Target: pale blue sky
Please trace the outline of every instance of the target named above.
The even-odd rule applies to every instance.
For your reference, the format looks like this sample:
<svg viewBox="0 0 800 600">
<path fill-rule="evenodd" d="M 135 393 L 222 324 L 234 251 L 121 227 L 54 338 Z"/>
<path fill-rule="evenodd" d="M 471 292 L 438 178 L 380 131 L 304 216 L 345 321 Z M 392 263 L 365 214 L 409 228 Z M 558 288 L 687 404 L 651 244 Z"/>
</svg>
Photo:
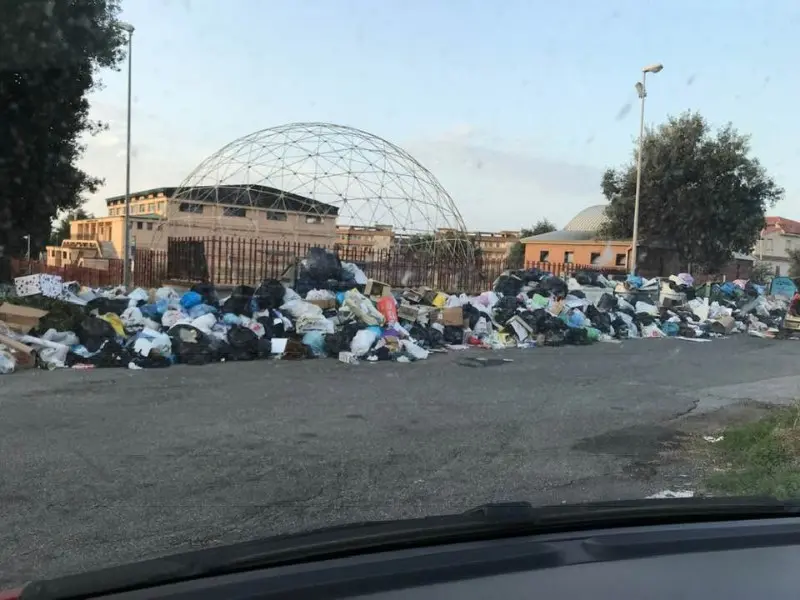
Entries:
<svg viewBox="0 0 800 600">
<path fill-rule="evenodd" d="M 697 109 L 715 124 L 731 121 L 742 131 L 753 134 L 753 149 L 788 194 L 774 213 L 800 220 L 800 174 L 795 166 L 800 156 L 800 124 L 795 116 L 800 80 L 796 72 L 797 33 L 800 29 L 800 3 L 778 0 L 769 3 L 732 0 L 611 1 L 433 0 L 123 0 L 123 18 L 135 25 L 134 50 L 133 188 L 176 185 L 205 157 L 242 134 L 292 121 L 327 121 L 362 128 L 401 145 L 434 172 L 453 197 L 470 229 L 518 228 L 545 216 L 562 225 L 581 207 L 603 201 L 598 183 L 603 168 L 627 160 L 638 125 L 638 104 L 633 86 L 645 64 L 663 62 L 665 69 L 650 79 L 646 118 L 650 124 L 687 109 Z M 124 71 L 103 73 L 105 88 L 93 96 L 93 114 L 111 122 L 111 131 L 90 142 L 85 164 L 109 184 L 89 206 L 101 213 L 99 198 L 124 192 L 124 124 L 126 80 Z"/>
</svg>

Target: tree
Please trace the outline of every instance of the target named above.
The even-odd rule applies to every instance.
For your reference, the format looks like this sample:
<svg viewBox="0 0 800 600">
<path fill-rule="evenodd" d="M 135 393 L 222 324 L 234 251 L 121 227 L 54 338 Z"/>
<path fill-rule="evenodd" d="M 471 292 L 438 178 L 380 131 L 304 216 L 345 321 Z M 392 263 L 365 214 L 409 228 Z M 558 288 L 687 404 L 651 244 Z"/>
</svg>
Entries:
<svg viewBox="0 0 800 600">
<path fill-rule="evenodd" d="M 800 277 L 800 249 L 787 250 L 787 254 L 790 260 L 789 269 L 789 276 L 793 278 Z"/>
<path fill-rule="evenodd" d="M 39 249 L 50 237 L 52 222 L 60 211 L 75 209 L 80 205 L 82 194 L 96 191 L 102 181 L 75 166 L 85 150 L 81 136 L 95 134 L 105 126 L 89 119 L 88 93 L 99 86 L 98 72 L 100 68 L 115 68 L 123 56 L 123 34 L 115 24 L 119 9 L 118 0 L 1 0 L 0 5 L 0 105 L 4 108 L 0 123 L 0 199 L 0 251 L 10 255 L 20 252 L 26 243 L 22 236 L 30 234 L 34 250 Z"/>
<path fill-rule="evenodd" d="M 542 218 L 531 228 L 522 228 L 520 232 L 520 239 L 549 232 L 556 230 L 556 226 L 546 218 Z M 518 241 L 510 247 L 507 259 L 509 265 L 515 268 L 522 268 L 524 265 L 524 244 Z"/>
<path fill-rule="evenodd" d="M 750 274 L 750 280 L 755 283 L 763 285 L 769 282 L 775 275 L 775 269 L 771 264 L 764 262 L 756 262 L 753 267 Z M 791 260 L 791 249 L 789 253 Z M 798 259 L 800 259 L 800 252 L 799 254 Z"/>
<path fill-rule="evenodd" d="M 95 218 L 91 213 L 87 213 L 82 207 L 75 210 L 64 215 L 64 216 L 61 220 L 56 222 L 51 234 L 48 245 L 59 246 L 63 240 L 68 239 L 70 235 L 70 222 L 76 220 Z"/>
<path fill-rule="evenodd" d="M 710 271 L 718 269 L 730 259 L 733 252 L 750 253 L 763 227 L 765 211 L 783 197 L 783 190 L 768 175 L 758 160 L 750 156 L 749 137 L 740 134 L 729 124 L 713 133 L 704 118 L 697 113 L 687 112 L 644 134 L 639 223 L 639 243 L 655 242 L 664 243 L 676 251 L 683 264 L 691 263 Z M 610 203 L 606 210 L 609 221 L 601 228 L 600 236 L 613 239 L 632 239 L 636 177 L 636 154 L 630 163 L 617 169 L 607 169 L 601 181 L 602 192 Z"/>
</svg>

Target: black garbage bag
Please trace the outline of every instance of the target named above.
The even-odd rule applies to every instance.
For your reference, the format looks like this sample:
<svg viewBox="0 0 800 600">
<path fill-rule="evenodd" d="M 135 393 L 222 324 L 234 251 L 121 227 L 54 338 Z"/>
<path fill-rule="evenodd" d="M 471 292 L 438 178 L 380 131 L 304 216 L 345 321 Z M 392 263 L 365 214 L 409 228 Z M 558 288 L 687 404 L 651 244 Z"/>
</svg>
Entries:
<svg viewBox="0 0 800 600">
<path fill-rule="evenodd" d="M 568 292 L 568 287 L 566 282 L 562 279 L 558 277 L 546 277 L 539 282 L 538 293 L 545 295 L 551 294 L 556 297 L 561 298 L 565 297 Z"/>
<path fill-rule="evenodd" d="M 86 306 L 86 311 L 89 312 L 96 310 L 98 314 L 103 315 L 109 313 L 120 315 L 129 307 L 129 300 L 126 298 L 114 298 L 96 297 L 88 302 Z M 143 304 L 147 302 L 142 301 L 137 304 Z"/>
<path fill-rule="evenodd" d="M 436 328 L 414 324 L 409 330 L 410 335 L 421 345 L 426 348 L 441 348 L 447 345 L 443 333 Z M 457 343 L 460 344 L 463 340 L 463 334 Z"/>
<path fill-rule="evenodd" d="M 538 332 L 538 325 L 539 317 L 535 311 L 525 311 L 518 313 L 518 314 L 526 324 L 528 324 L 532 329 L 534 334 Z M 543 309 L 537 309 L 538 311 Z"/>
<path fill-rule="evenodd" d="M 334 332 L 325 336 L 324 345 L 326 353 L 331 357 L 338 358 L 339 352 L 346 351 L 350 351 L 351 343 L 353 339 L 361 327 L 357 322 L 348 322 L 343 325 Z"/>
<path fill-rule="evenodd" d="M 563 331 L 559 330 L 549 330 L 544 333 L 544 345 L 552 347 L 562 346 L 565 342 L 565 336 Z"/>
<path fill-rule="evenodd" d="M 584 299 L 586 298 L 586 294 L 581 290 L 573 290 L 569 291 L 569 295 L 571 295 L 577 298 Z"/>
<path fill-rule="evenodd" d="M 171 362 L 169 358 L 156 353 L 152 353 L 146 357 L 133 353 L 130 363 L 131 361 L 137 366 L 144 369 L 159 368 L 165 368 L 171 366 Z"/>
<path fill-rule="evenodd" d="M 563 332 L 565 344 L 578 345 L 587 345 L 591 343 L 588 337 L 588 331 L 583 328 L 568 328 Z"/>
<path fill-rule="evenodd" d="M 228 354 L 227 359 L 235 361 L 244 361 L 255 360 L 259 355 L 259 351 L 258 336 L 249 328 L 239 325 L 235 325 L 230 328 L 227 335 L 228 343 Z"/>
<path fill-rule="evenodd" d="M 341 262 L 336 254 L 327 248 L 314 247 L 310 249 L 305 261 L 305 271 L 313 282 L 325 282 L 329 280 L 334 280 L 339 281 L 341 278 Z"/>
<path fill-rule="evenodd" d="M 91 316 L 82 320 L 76 332 L 81 343 L 91 353 L 97 352 L 107 340 L 116 340 L 116 332 L 110 323 L 98 317 Z"/>
<path fill-rule="evenodd" d="M 468 319 L 470 328 L 474 329 L 478 321 L 484 314 L 474 306 L 471 304 L 466 304 L 462 306 L 462 313 L 464 318 Z"/>
<path fill-rule="evenodd" d="M 252 316 L 251 300 L 255 291 L 253 287 L 242 285 L 235 287 L 232 291 L 230 296 L 223 304 L 221 308 L 221 312 L 248 316 Z"/>
<path fill-rule="evenodd" d="M 283 300 L 286 290 L 282 283 L 275 279 L 269 279 L 263 281 L 255 291 L 253 296 L 258 310 L 263 311 L 269 309 L 278 309 L 283 304 Z"/>
<path fill-rule="evenodd" d="M 512 297 L 519 294 L 524 284 L 523 280 L 515 275 L 509 274 L 503 274 L 498 277 L 493 288 L 496 293 Z"/>
<path fill-rule="evenodd" d="M 172 349 L 178 363 L 193 365 L 204 365 L 214 361 L 217 356 L 214 344 L 210 336 L 190 324 L 179 324 L 172 327 L 168 332 L 172 342 Z"/>
<path fill-rule="evenodd" d="M 600 298 L 597 303 L 597 308 L 603 311 L 614 311 L 617 307 L 617 301 L 616 297 L 609 293 L 604 293 Z"/>
<path fill-rule="evenodd" d="M 629 338 L 629 329 L 628 325 L 626 321 L 620 317 L 616 317 L 611 323 L 615 333 L 615 337 L 618 339 L 625 339 Z"/>
<path fill-rule="evenodd" d="M 458 345 L 463 343 L 463 328 L 456 326 L 445 326 L 444 329 L 443 336 L 445 343 L 453 345 Z"/>
<path fill-rule="evenodd" d="M 116 339 L 105 339 L 100 346 L 91 357 L 82 357 L 69 350 L 65 363 L 68 367 L 78 364 L 92 365 L 97 368 L 114 368 L 127 367 L 128 363 L 134 358 L 130 352 Z"/>
<path fill-rule="evenodd" d="M 216 308 L 219 308 L 219 298 L 215 286 L 210 283 L 196 283 L 191 287 L 191 291 L 198 293 L 203 299 L 203 303 Z"/>
<path fill-rule="evenodd" d="M 544 276 L 544 272 L 539 269 L 535 268 L 530 268 L 520 273 L 519 276 L 524 282 L 527 285 L 540 282 Z"/>
<path fill-rule="evenodd" d="M 587 270 L 583 270 L 575 273 L 574 277 L 580 285 L 585 286 L 594 286 L 596 287 L 601 285 L 598 279 L 599 273 L 595 271 Z"/>
<path fill-rule="evenodd" d="M 606 312 L 601 312 L 595 305 L 589 305 L 584 312 L 595 328 L 604 333 L 610 332 L 612 320 L 610 315 Z"/>
</svg>

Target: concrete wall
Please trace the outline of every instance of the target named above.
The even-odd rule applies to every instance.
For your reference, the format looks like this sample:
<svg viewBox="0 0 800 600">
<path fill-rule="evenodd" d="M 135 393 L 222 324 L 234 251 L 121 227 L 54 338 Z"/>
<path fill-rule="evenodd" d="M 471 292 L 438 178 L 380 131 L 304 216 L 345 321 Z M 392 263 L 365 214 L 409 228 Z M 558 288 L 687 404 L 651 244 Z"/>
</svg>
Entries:
<svg viewBox="0 0 800 600">
<path fill-rule="evenodd" d="M 554 263 L 595 264 L 599 266 L 614 267 L 614 266 L 623 267 L 627 265 L 627 256 L 631 243 L 624 241 L 575 241 L 571 242 L 557 241 L 541 241 L 525 243 L 525 263 L 546 262 Z M 572 256 L 566 256 L 569 252 Z"/>
</svg>

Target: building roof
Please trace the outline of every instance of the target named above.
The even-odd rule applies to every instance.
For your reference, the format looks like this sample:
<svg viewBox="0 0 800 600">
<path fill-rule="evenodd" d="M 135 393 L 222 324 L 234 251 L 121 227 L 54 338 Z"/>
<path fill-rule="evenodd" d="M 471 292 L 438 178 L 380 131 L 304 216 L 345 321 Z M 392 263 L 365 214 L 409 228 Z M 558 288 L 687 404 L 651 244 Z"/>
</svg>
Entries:
<svg viewBox="0 0 800 600">
<path fill-rule="evenodd" d="M 238 206 L 245 206 L 304 213 L 310 213 L 316 215 L 338 215 L 338 207 L 311 199 L 300 195 L 261 185 L 222 185 L 218 186 L 198 186 L 191 188 L 165 187 L 155 188 L 131 193 L 132 198 L 140 196 L 163 193 L 167 198 L 175 198 L 186 201 L 212 204 L 217 203 Z M 120 201 L 125 199 L 125 195 L 119 195 L 105 199 L 107 204 Z"/>
<path fill-rule="evenodd" d="M 782 217 L 778 216 L 768 216 L 765 218 L 766 222 L 766 226 L 764 230 L 764 234 L 770 233 L 776 231 L 780 231 L 783 233 L 794 235 L 800 235 L 800 222 Z"/>
<path fill-rule="evenodd" d="M 582 210 L 570 220 L 563 229 L 567 231 L 589 231 L 596 232 L 608 220 L 605 214 L 606 205 L 602 204 L 587 207 Z"/>
<path fill-rule="evenodd" d="M 554 231 L 527 237 L 520 240 L 521 243 L 540 242 L 550 241 L 555 242 L 582 241 L 587 241 L 595 238 L 595 232 L 591 231 L 571 231 L 562 230 L 558 231 Z"/>
</svg>

